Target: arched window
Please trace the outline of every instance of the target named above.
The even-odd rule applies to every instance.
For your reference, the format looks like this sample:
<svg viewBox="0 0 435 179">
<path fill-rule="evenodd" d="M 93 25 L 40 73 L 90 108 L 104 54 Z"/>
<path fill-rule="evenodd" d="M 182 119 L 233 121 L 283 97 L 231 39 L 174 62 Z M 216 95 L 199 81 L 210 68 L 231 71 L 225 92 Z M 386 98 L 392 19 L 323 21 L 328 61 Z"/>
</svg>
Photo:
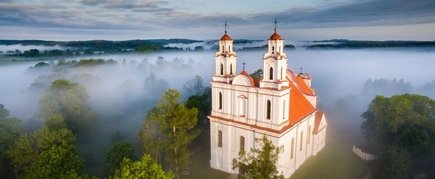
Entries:
<svg viewBox="0 0 435 179">
<path fill-rule="evenodd" d="M 301 133 L 300 146 L 300 151 L 302 151 L 303 145 L 303 130 Z"/>
<path fill-rule="evenodd" d="M 240 152 L 245 152 L 245 138 L 242 136 L 240 136 Z"/>
<path fill-rule="evenodd" d="M 220 75 L 223 75 L 223 64 L 221 64 L 220 67 Z"/>
<path fill-rule="evenodd" d="M 222 107 L 222 94 L 220 91 L 219 96 L 219 108 L 221 111 Z"/>
<path fill-rule="evenodd" d="M 233 67 L 232 69 L 232 64 L 230 64 L 230 73 L 232 76 L 233 73 L 233 69 L 232 71 Z"/>
<path fill-rule="evenodd" d="M 224 52 L 224 46 L 222 46 L 221 50 L 222 48 L 222 52 Z"/>
<path fill-rule="evenodd" d="M 273 69 L 274 68 L 270 67 L 269 74 L 269 79 L 272 80 L 273 80 Z"/>
<path fill-rule="evenodd" d="M 228 46 L 228 51 L 231 52 L 231 46 Z"/>
<path fill-rule="evenodd" d="M 269 100 L 267 100 L 267 106 L 266 110 L 267 108 L 266 113 L 266 119 L 270 119 L 271 117 L 271 101 Z"/>
<path fill-rule="evenodd" d="M 274 54 L 274 46 L 272 46 L 272 54 Z"/>
<path fill-rule="evenodd" d="M 308 135 L 307 139 L 308 143 L 309 145 L 310 143 L 311 137 L 310 133 L 311 135 L 311 126 L 309 125 L 307 136 Z"/>
</svg>

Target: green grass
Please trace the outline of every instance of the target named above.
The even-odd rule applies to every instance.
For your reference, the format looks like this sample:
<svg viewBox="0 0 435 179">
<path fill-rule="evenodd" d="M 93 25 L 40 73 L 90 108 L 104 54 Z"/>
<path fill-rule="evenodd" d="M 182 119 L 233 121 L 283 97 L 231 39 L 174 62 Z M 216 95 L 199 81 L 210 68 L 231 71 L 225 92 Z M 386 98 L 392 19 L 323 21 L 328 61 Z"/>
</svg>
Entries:
<svg viewBox="0 0 435 179">
<path fill-rule="evenodd" d="M 330 179 L 346 179 L 363 178 L 366 174 L 369 168 L 370 162 L 364 161 L 355 155 L 352 151 L 352 143 L 348 141 L 345 137 L 330 131 L 328 131 L 327 136 L 326 146 L 315 156 L 310 158 L 301 166 L 296 171 L 292 176 L 291 179 L 302 179 L 321 178 Z"/>
</svg>

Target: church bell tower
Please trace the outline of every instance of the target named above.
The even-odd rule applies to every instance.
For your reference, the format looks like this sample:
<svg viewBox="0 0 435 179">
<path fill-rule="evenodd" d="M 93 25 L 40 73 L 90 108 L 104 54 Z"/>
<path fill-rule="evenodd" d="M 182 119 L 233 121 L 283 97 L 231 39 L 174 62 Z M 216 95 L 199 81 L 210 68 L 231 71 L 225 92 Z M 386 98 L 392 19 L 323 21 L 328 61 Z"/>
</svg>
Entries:
<svg viewBox="0 0 435 179">
<path fill-rule="evenodd" d="M 219 46 L 218 50 L 215 55 L 215 73 L 213 77 L 213 81 L 221 82 L 230 83 L 237 74 L 236 68 L 237 70 L 236 62 L 237 56 L 235 52 L 233 50 L 233 39 L 228 35 L 227 30 L 227 23 L 225 23 L 225 30 L 223 36 L 220 38 L 219 42 Z"/>
<path fill-rule="evenodd" d="M 278 34 L 276 26 L 277 22 L 275 19 L 275 25 L 274 32 L 268 40 L 268 52 L 264 54 L 263 61 L 263 78 L 260 82 L 260 88 L 267 88 L 280 90 L 284 88 L 288 88 L 289 84 L 286 78 L 287 64 L 287 60 L 288 62 L 287 56 L 284 52 L 284 39 Z"/>
</svg>

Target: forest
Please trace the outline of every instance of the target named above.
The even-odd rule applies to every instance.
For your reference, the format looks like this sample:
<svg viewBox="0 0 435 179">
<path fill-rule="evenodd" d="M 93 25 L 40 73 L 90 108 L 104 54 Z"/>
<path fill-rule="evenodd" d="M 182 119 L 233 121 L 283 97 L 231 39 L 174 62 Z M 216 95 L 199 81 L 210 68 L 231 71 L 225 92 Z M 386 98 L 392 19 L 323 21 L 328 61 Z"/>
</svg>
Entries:
<svg viewBox="0 0 435 179">
<path fill-rule="evenodd" d="M 196 61 L 179 57 L 179 53 L 173 53 L 171 57 L 157 52 L 154 56 L 141 55 L 124 57 L 111 56 L 98 58 L 41 61 L 20 63 L 27 68 L 23 73 L 6 64 L 4 69 L 11 68 L 18 73 L 4 72 L 14 76 L 16 80 L 3 82 L 10 84 L 2 86 L 8 96 L 3 100 L 0 121 L 1 178 L 125 178 L 130 175 L 147 178 L 198 178 L 209 175 L 219 179 L 228 175 L 213 170 L 207 165 L 209 146 L 208 115 L 210 111 L 210 89 L 206 83 L 210 72 L 207 63 L 213 64 L 213 60 L 203 60 L 202 56 Z M 433 101 L 426 97 L 413 95 L 393 96 L 397 94 L 416 93 L 434 98 L 434 81 L 415 86 L 403 79 L 379 78 L 370 78 L 360 84 L 360 88 L 355 95 L 341 95 L 328 102 L 324 93 L 320 106 L 327 112 L 330 126 L 329 137 L 325 149 L 313 160 L 321 164 L 326 162 L 326 168 L 332 172 L 319 170 L 310 172 L 312 177 L 327 176 L 360 176 L 351 172 L 343 171 L 337 172 L 337 167 L 327 165 L 332 159 L 343 161 L 343 152 L 350 153 L 356 160 L 351 151 L 340 145 L 337 141 L 346 141 L 358 134 L 360 130 L 364 132 L 364 139 L 375 139 L 379 142 L 367 142 L 367 149 L 380 156 L 380 160 L 370 163 L 370 167 L 360 169 L 364 173 L 368 168 L 372 176 L 380 177 L 391 176 L 409 176 L 424 175 L 430 178 L 433 174 L 428 166 L 432 166 L 433 158 Z M 243 172 L 245 176 L 281 177 L 273 167 L 275 161 L 256 157 L 256 155 L 279 157 L 279 146 L 271 146 L 267 140 L 257 139 L 265 147 L 260 150 L 249 150 L 234 161 L 233 166 Z M 317 75 L 314 85 L 321 92 L 332 92 L 334 85 L 322 81 L 330 79 Z M 253 70 L 253 78 L 261 78 L 261 70 Z M 20 89 L 7 87 L 16 85 L 14 81 L 24 84 Z M 414 139 L 408 136 L 421 136 L 421 142 L 415 143 Z M 359 163 L 344 163 L 356 169 Z M 404 162 L 410 163 L 405 166 L 388 164 Z M 303 178 L 298 170 L 294 177 Z M 331 149 L 339 151 L 337 155 L 331 153 Z M 397 132 L 410 127 L 409 131 Z M 388 133 L 379 133 L 375 131 L 388 131 Z M 13 115 L 9 115 L 9 111 L 14 111 Z M 381 168 L 388 165 L 392 168 Z M 363 120 L 358 119 L 362 114 Z M 337 77 L 346 75 L 333 75 Z M 300 171 L 305 171 L 303 166 Z"/>
</svg>

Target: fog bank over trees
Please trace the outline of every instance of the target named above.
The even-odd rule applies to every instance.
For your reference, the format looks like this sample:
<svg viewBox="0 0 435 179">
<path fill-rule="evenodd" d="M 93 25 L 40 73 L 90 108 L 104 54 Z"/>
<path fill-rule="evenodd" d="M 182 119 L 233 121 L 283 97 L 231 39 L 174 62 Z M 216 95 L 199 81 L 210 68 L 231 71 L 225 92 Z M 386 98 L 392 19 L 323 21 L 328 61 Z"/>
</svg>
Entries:
<svg viewBox="0 0 435 179">
<path fill-rule="evenodd" d="M 206 114 L 202 111 L 209 111 L 204 102 L 210 103 L 208 94 L 198 92 L 207 88 L 214 72 L 214 51 L 203 51 L 199 52 L 162 52 L 139 54 L 104 55 L 87 57 L 61 59 L 47 61 L 6 63 L 0 64 L 0 101 L 9 111 L 9 116 L 19 118 L 28 132 L 38 131 L 44 124 L 44 119 L 50 115 L 41 112 L 41 108 L 54 109 L 60 104 L 68 106 L 84 106 L 85 111 L 89 111 L 94 121 L 90 126 L 90 130 L 81 131 L 82 135 L 77 136 L 77 147 L 83 159 L 86 163 L 84 171 L 92 175 L 102 176 L 106 155 L 111 145 L 123 141 L 135 145 L 138 134 L 149 111 L 168 88 L 174 88 L 181 92 L 181 101 L 186 101 L 191 94 L 199 95 L 190 99 L 187 108 L 194 106 L 201 109 L 198 115 L 200 123 L 206 123 Z M 377 95 L 389 96 L 406 93 L 416 93 L 435 98 L 435 59 L 435 54 L 423 51 L 414 51 L 348 50 L 293 50 L 287 51 L 289 68 L 297 72 L 302 67 L 303 72 L 312 74 L 313 79 L 312 84 L 318 94 L 321 108 L 326 112 L 330 130 L 345 133 L 347 138 L 356 143 L 364 143 L 361 127 L 362 120 L 361 115 L 367 108 L 371 100 Z M 265 51 L 238 51 L 238 73 L 243 69 L 242 62 L 246 63 L 246 69 L 250 74 L 262 67 L 262 56 Z M 55 80 L 66 80 L 67 92 L 61 92 L 67 98 L 64 100 L 52 92 L 59 92 L 51 86 Z M 76 125 L 72 121 L 65 116 L 64 120 L 67 126 Z M 40 100 L 53 98 L 58 100 L 46 104 Z M 73 114 L 78 111 L 67 111 L 56 109 L 63 112 Z"/>
</svg>

